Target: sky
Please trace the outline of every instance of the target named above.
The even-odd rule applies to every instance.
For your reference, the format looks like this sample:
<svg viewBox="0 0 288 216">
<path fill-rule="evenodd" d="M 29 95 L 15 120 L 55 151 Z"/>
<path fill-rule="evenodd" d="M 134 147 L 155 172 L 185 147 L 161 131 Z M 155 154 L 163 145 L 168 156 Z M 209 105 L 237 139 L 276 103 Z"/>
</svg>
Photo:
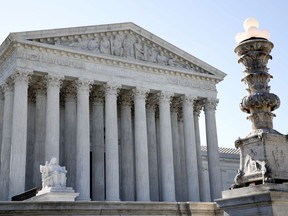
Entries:
<svg viewBox="0 0 288 216">
<path fill-rule="evenodd" d="M 270 92 L 279 95 L 282 105 L 273 113 L 277 116 L 273 119 L 274 129 L 285 135 L 288 131 L 288 83 L 288 27 L 287 23 L 288 17 L 288 2 L 284 0 L 186 0 L 86 0 L 79 1 L 73 0 L 51 0 L 47 1 L 39 0 L 12 0 L 6 1 L 2 0 L 1 4 L 0 23 L 0 44 L 12 32 L 93 25 L 127 22 L 132 22 L 185 51 L 222 71 L 227 74 L 224 80 L 217 85 L 219 103 L 216 112 L 216 116 L 219 146 L 233 148 L 236 139 L 246 137 L 251 130 L 251 123 L 246 119 L 247 114 L 240 111 L 239 104 L 242 98 L 248 94 L 246 90 L 247 86 L 242 82 L 244 66 L 237 64 L 238 58 L 234 52 L 236 46 L 235 35 L 239 32 L 243 32 L 243 21 L 249 17 L 254 17 L 260 22 L 260 29 L 267 29 L 271 34 L 270 40 L 275 45 L 271 54 L 273 58 L 268 64 L 270 74 L 274 77 L 269 83 L 271 87 Z M 205 146 L 205 130 L 203 114 L 200 116 L 201 143 Z"/>
</svg>

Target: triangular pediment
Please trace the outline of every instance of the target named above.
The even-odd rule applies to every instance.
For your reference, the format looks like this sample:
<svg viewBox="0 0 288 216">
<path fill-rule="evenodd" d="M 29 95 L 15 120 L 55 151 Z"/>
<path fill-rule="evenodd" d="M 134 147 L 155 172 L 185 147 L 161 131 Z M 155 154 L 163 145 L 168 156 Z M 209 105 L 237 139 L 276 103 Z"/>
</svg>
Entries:
<svg viewBox="0 0 288 216">
<path fill-rule="evenodd" d="M 196 73 L 211 75 L 221 80 L 225 77 L 224 73 L 204 62 L 178 48 L 138 26 L 132 23 L 121 23 L 119 24 L 102 25 L 94 26 L 69 28 L 26 32 L 14 33 L 13 36 L 15 39 L 32 41 L 38 43 L 48 44 L 55 47 L 81 51 L 102 56 L 113 56 L 113 57 L 138 61 L 154 64 L 177 69 L 182 69 Z"/>
</svg>

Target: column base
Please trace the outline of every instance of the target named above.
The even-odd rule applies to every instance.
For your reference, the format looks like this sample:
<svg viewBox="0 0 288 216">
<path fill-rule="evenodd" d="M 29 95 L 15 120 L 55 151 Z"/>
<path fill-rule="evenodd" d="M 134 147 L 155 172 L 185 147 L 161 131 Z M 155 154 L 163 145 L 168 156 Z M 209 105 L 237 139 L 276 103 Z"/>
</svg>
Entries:
<svg viewBox="0 0 288 216">
<path fill-rule="evenodd" d="M 288 209 L 288 184 L 278 184 L 266 183 L 268 184 L 257 185 L 241 188 L 223 191 L 222 194 L 222 199 L 215 200 L 215 201 L 220 209 L 224 210 L 225 214 L 230 216 L 247 215 L 259 215 L 274 216 L 287 215 Z"/>
<path fill-rule="evenodd" d="M 75 192 L 71 187 L 46 187 L 38 192 L 35 197 L 33 197 L 25 201 L 75 201 L 75 198 L 80 194 Z"/>
</svg>

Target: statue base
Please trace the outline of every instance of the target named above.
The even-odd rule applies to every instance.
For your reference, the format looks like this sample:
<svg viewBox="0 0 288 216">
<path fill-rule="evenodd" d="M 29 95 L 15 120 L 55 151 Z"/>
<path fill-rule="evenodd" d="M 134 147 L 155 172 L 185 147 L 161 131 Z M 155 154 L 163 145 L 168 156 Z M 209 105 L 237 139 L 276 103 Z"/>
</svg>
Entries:
<svg viewBox="0 0 288 216">
<path fill-rule="evenodd" d="M 80 194 L 75 192 L 72 188 L 73 187 L 45 187 L 37 193 L 35 197 L 33 197 L 26 201 L 75 201 L 75 198 Z"/>
<path fill-rule="evenodd" d="M 237 174 L 235 178 L 235 184 L 232 188 L 246 187 L 252 184 L 274 183 L 279 184 L 283 183 L 288 182 L 288 141 L 287 136 L 279 133 L 270 133 L 262 132 L 243 139 L 238 139 L 235 143 L 236 147 L 240 149 L 240 166 Z"/>
<path fill-rule="evenodd" d="M 255 215 L 278 216 L 283 216 L 287 215 L 288 209 L 288 183 L 279 184 L 267 183 L 268 184 L 256 185 L 252 185 L 248 187 L 239 188 L 225 191 L 222 192 L 222 196 L 223 198 L 215 200 L 219 208 L 225 212 L 224 216 L 225 215 L 233 216 L 246 215 Z"/>
</svg>

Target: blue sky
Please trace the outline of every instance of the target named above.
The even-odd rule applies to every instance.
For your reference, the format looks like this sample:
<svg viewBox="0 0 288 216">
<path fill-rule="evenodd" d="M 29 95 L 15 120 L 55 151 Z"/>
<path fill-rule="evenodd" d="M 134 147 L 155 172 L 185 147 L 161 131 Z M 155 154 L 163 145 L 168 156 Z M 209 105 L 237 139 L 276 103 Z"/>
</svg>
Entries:
<svg viewBox="0 0 288 216">
<path fill-rule="evenodd" d="M 251 123 L 246 119 L 247 114 L 240 112 L 239 105 L 241 99 L 247 94 L 245 85 L 240 81 L 243 77 L 242 71 L 245 68 L 237 63 L 237 56 L 233 53 L 236 45 L 235 35 L 243 30 L 242 23 L 248 17 L 255 17 L 260 23 L 260 29 L 269 29 L 271 40 L 275 46 L 272 52 L 273 60 L 269 61 L 270 74 L 274 77 L 270 82 L 271 92 L 277 94 L 281 100 L 281 107 L 275 111 L 274 128 L 285 135 L 288 131 L 288 82 L 288 27 L 287 23 L 288 17 L 288 2 L 278 0 L 203 0 L 180 0 L 176 1 L 168 0 L 86 0 L 79 1 L 73 0 L 52 0 L 48 1 L 38 0 L 28 0 L 22 1 L 10 0 L 1 2 L 0 24 L 1 28 L 0 35 L 0 43 L 12 32 L 92 25 L 125 22 L 133 22 L 138 25 L 189 53 L 219 69 L 227 74 L 226 78 L 218 86 L 218 97 L 220 101 L 217 110 L 217 121 L 219 146 L 234 148 L 234 141 L 239 137 L 244 138 L 251 130 Z M 205 144 L 203 121 L 203 115 L 201 119 L 202 143 Z"/>
</svg>

